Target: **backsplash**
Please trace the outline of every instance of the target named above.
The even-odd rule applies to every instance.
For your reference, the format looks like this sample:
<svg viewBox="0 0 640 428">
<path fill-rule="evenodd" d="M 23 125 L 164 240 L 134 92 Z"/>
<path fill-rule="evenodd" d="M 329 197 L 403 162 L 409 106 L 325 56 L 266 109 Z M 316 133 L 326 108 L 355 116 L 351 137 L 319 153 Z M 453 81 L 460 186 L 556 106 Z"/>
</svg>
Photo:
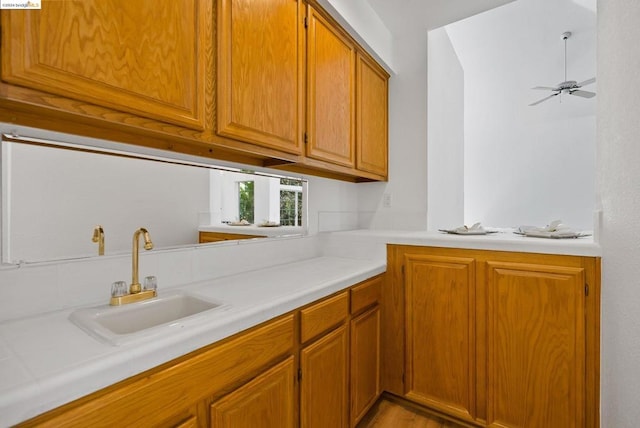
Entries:
<svg viewBox="0 0 640 428">
<path fill-rule="evenodd" d="M 111 283 L 118 280 L 131 281 L 131 254 L 115 255 L 57 262 L 0 267 L 0 322 L 12 319 L 78 306 L 108 303 Z M 159 291 L 191 282 L 236 274 L 240 272 L 264 268 L 270 266 L 284 264 L 318 256 L 320 251 L 316 236 L 259 240 L 244 240 L 178 249 L 146 252 L 140 254 L 140 278 L 154 274 L 158 279 Z"/>
</svg>

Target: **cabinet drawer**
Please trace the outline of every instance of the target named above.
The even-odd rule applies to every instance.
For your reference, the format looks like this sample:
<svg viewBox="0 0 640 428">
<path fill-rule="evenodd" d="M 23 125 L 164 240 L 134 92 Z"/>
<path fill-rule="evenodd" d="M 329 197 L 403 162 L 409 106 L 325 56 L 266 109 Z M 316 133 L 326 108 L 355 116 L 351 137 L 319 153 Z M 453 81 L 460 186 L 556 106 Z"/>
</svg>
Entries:
<svg viewBox="0 0 640 428">
<path fill-rule="evenodd" d="M 301 310 L 301 342 L 303 343 L 328 330 L 345 320 L 348 314 L 348 292 L 344 292 L 305 309 Z"/>
<path fill-rule="evenodd" d="M 355 314 L 365 308 L 379 302 L 381 297 L 383 278 L 382 276 L 378 276 L 362 283 L 351 289 L 351 314 Z"/>
</svg>

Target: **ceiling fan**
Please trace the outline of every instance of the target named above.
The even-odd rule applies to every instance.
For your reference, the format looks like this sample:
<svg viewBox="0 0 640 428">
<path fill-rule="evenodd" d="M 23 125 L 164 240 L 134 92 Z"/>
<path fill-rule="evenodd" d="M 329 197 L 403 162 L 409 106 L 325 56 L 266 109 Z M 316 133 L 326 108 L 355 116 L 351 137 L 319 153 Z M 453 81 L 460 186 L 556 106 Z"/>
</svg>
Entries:
<svg viewBox="0 0 640 428">
<path fill-rule="evenodd" d="M 531 89 L 538 90 L 546 90 L 553 91 L 554 93 L 529 105 L 530 106 L 534 106 L 554 97 L 561 94 L 565 94 L 577 96 L 585 98 L 593 98 L 597 93 L 581 90 L 582 87 L 593 83 L 597 80 L 594 77 L 579 83 L 573 80 L 567 80 L 567 39 L 573 34 L 570 32 L 564 32 L 561 36 L 564 41 L 564 81 L 560 83 L 555 87 L 551 87 L 537 86 Z"/>
</svg>

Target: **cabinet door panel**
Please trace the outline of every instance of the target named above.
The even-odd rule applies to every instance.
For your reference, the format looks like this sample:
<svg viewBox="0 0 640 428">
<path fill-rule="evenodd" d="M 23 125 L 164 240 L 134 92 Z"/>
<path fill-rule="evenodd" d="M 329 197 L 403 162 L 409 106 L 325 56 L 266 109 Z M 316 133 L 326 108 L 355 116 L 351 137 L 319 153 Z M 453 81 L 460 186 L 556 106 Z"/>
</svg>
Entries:
<svg viewBox="0 0 640 428">
<path fill-rule="evenodd" d="M 10 83 L 102 106 L 199 130 L 205 129 L 206 117 L 205 106 L 212 94 L 211 85 L 206 84 L 213 65 L 212 4 L 195 0 L 140 0 L 132 2 L 117 0 L 83 0 L 79 1 L 43 1 L 42 11 L 5 11 L 3 24 L 6 35 L 2 41 L 2 79 Z"/>
<path fill-rule="evenodd" d="M 584 426 L 584 389 L 585 355 L 584 320 L 584 269 L 512 263 L 487 262 L 488 284 L 488 410 L 488 421 L 492 427 L 514 427 L 567 428 Z"/>
<path fill-rule="evenodd" d="M 380 393 L 380 324 L 381 320 L 379 307 L 374 307 L 351 321 L 351 399 L 351 426 L 354 427 L 366 413 L 369 408 L 374 404 Z"/>
<path fill-rule="evenodd" d="M 302 113 L 303 63 L 302 1 L 288 0 L 267 0 L 263 1 L 241 0 L 218 0 L 218 77 L 217 132 L 222 135 L 293 153 L 300 153 L 300 143 Z"/>
<path fill-rule="evenodd" d="M 408 398 L 465 419 L 473 419 L 475 412 L 475 270 L 474 259 L 466 258 L 412 255 L 405 255 L 406 275 L 407 380 L 406 393 Z"/>
<path fill-rule="evenodd" d="M 328 427 L 337 428 L 346 428 L 348 424 L 348 383 L 347 376 L 348 354 L 348 336 L 346 326 L 343 325 L 302 350 L 300 363 L 302 372 L 301 389 L 301 427 L 306 428 L 324 428 Z"/>
<path fill-rule="evenodd" d="M 247 384 L 215 403 L 211 407 L 211 420 L 213 428 L 292 428 L 294 424 L 294 366 L 293 357 L 289 357 L 286 361 L 269 370 Z"/>
<path fill-rule="evenodd" d="M 357 160 L 356 167 L 360 170 L 369 172 L 387 177 L 388 146 L 388 77 L 377 65 L 359 54 L 357 68 Z"/>
<path fill-rule="evenodd" d="M 336 28 L 310 8 L 309 17 L 308 40 L 308 131 L 307 156 L 313 158 L 347 166 L 354 167 L 355 142 L 355 48 Z"/>
</svg>

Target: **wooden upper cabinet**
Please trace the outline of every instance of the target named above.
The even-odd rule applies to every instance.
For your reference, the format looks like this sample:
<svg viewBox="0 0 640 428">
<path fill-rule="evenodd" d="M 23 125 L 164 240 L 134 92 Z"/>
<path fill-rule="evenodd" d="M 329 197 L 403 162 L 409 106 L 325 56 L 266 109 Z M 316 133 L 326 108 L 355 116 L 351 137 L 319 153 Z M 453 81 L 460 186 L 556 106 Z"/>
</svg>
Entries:
<svg viewBox="0 0 640 428">
<path fill-rule="evenodd" d="M 488 320 L 487 330 L 488 346 L 488 393 L 487 422 L 490 427 L 516 427 L 565 428 L 591 426 L 585 423 L 585 273 L 583 268 L 529 264 L 525 263 L 504 263 L 489 261 L 487 265 L 488 306 L 487 310 Z"/>
<path fill-rule="evenodd" d="M 302 134 L 303 112 L 304 7 L 301 0 L 218 0 L 217 121 L 217 134 L 266 147 L 296 154 L 302 153 L 300 143 Z"/>
<path fill-rule="evenodd" d="M 386 178 L 388 169 L 388 74 L 378 65 L 359 53 L 357 60 L 357 151 L 356 169 L 376 174 Z"/>
<path fill-rule="evenodd" d="M 311 158 L 349 167 L 354 167 L 355 161 L 355 46 L 339 29 L 330 23 L 309 5 L 308 15 L 307 82 L 307 138 L 306 155 Z"/>
<path fill-rule="evenodd" d="M 212 91 L 207 80 L 212 72 L 213 11 L 211 2 L 194 0 L 90 0 L 48 1 L 44 0 L 40 11 L 3 11 L 2 78 L 5 82 L 96 105 L 197 130 L 205 129 L 207 120 L 205 108 Z"/>
</svg>

